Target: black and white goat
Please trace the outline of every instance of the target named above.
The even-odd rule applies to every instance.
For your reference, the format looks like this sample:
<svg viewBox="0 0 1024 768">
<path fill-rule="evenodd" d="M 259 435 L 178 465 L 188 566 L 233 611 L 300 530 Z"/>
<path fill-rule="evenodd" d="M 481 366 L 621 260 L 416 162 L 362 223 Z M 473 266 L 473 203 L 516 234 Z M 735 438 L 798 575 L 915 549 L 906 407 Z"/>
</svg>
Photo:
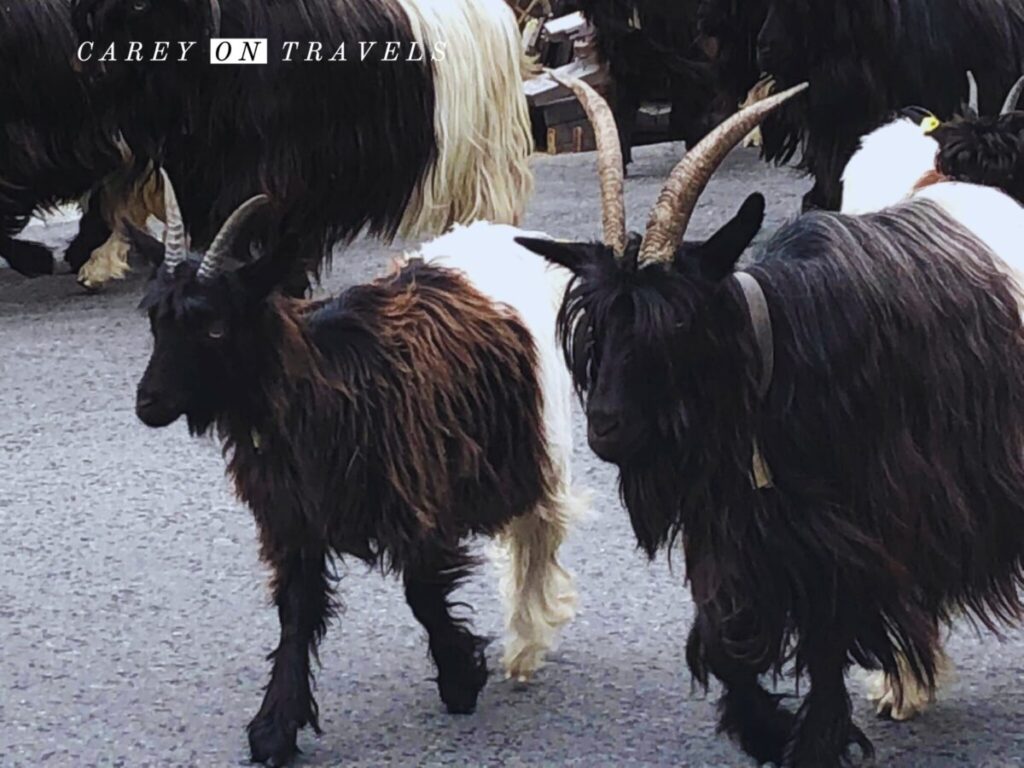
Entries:
<svg viewBox="0 0 1024 768">
<path fill-rule="evenodd" d="M 814 176 L 814 186 L 803 199 L 805 208 L 839 209 L 841 198 L 840 175 L 861 137 L 884 122 L 892 112 L 909 104 L 925 104 L 943 119 L 951 118 L 963 104 L 962 72 L 973 69 L 981 85 L 980 102 L 985 111 L 993 111 L 1024 68 L 1024 0 L 861 0 L 855 3 L 832 0 L 754 0 L 742 4 L 732 0 L 703 0 L 707 13 L 728 18 L 737 29 L 757 25 L 758 58 L 763 71 L 773 76 L 779 89 L 808 80 L 812 86 L 808 98 L 787 106 L 763 125 L 763 153 L 768 160 L 785 163 L 799 153 L 801 166 Z"/>
<path fill-rule="evenodd" d="M 250 199 L 231 215 L 200 262 L 186 257 L 184 228 L 170 182 L 165 181 L 168 230 L 165 247 L 140 234 L 137 245 L 158 267 L 142 302 L 150 316 L 155 348 L 137 392 L 137 417 L 158 428 L 184 416 L 195 435 L 215 430 L 222 440 L 237 493 L 251 508 L 259 528 L 263 558 L 271 567 L 282 632 L 262 707 L 248 727 L 252 758 L 281 765 L 296 752 L 296 730 L 307 725 L 319 730 L 309 662 L 333 614 L 330 560 L 350 556 L 403 575 L 407 602 L 428 633 L 441 698 L 452 713 L 471 712 L 487 677 L 482 641 L 451 610 L 450 593 L 469 575 L 474 563 L 463 539 L 474 533 L 498 538 L 508 629 L 504 665 L 509 676 L 527 680 L 539 666 L 559 627 L 573 617 L 575 598 L 571 577 L 558 563 L 557 550 L 580 503 L 571 486 L 571 383 L 554 338 L 556 311 L 569 275 L 547 266 L 513 241 L 521 229 L 484 223 L 460 227 L 422 247 L 391 274 L 328 299 L 309 302 L 284 297 L 274 290 L 290 260 L 272 255 L 231 273 L 223 268 L 227 255 L 247 250 L 239 231 L 264 200 Z"/>
<path fill-rule="evenodd" d="M 218 225 L 243 200 L 259 192 L 270 193 L 276 204 L 259 239 L 275 238 L 272 248 L 303 255 L 294 286 L 300 287 L 338 241 L 348 241 L 364 230 L 386 238 L 440 233 L 450 225 L 482 219 L 511 224 L 521 216 L 533 182 L 528 160 L 532 145 L 528 110 L 521 83 L 522 46 L 512 11 L 503 0 L 249 0 L 74 0 L 76 27 L 83 41 L 94 45 L 89 69 L 98 76 L 108 113 L 136 155 L 164 167 L 178 185 L 184 217 L 197 247 L 209 246 Z M 268 39 L 268 65 L 256 67 L 209 66 L 209 39 L 216 36 Z M 131 42 L 142 43 L 148 53 L 157 41 L 198 41 L 185 61 L 99 62 L 111 43 L 124 56 Z"/>
<path fill-rule="evenodd" d="M 925 185 L 950 180 L 995 187 L 1024 205 L 1024 112 L 1016 111 L 1017 103 L 1024 86 L 1024 77 L 1020 78 L 1007 95 L 1002 108 L 996 116 L 980 115 L 977 109 L 977 85 L 969 72 L 970 94 L 966 113 L 943 123 L 929 110 L 919 107 L 904 108 L 894 119 L 865 136 L 842 172 L 843 192 L 841 211 L 851 213 L 874 211 L 903 200 Z"/>
<path fill-rule="evenodd" d="M 761 762 L 816 768 L 840 765 L 852 744 L 869 754 L 872 745 L 853 722 L 843 671 L 852 663 L 883 671 L 897 706 L 907 685 L 930 694 L 941 668 L 940 626 L 964 610 L 991 628 L 1023 617 L 1024 560 L 1024 327 L 1021 323 L 1024 209 L 996 189 L 952 182 L 932 185 L 907 202 L 861 217 L 815 211 L 781 228 L 740 273 L 734 265 L 761 225 L 764 200 L 752 194 L 735 218 L 704 244 L 682 239 L 701 192 L 725 154 L 759 121 L 802 89 L 797 86 L 742 111 L 711 133 L 674 169 L 652 213 L 645 236 L 627 235 L 614 124 L 598 123 L 606 243 L 563 243 L 541 238 L 519 242 L 575 273 L 558 319 L 565 355 L 586 406 L 590 447 L 620 469 L 620 488 L 639 542 L 650 556 L 680 538 L 697 612 L 686 650 L 689 668 L 702 684 L 712 675 L 724 683 L 719 726 Z M 760 685 L 759 676 L 790 664 L 810 678 L 810 690 L 795 713 Z"/>
<path fill-rule="evenodd" d="M 16 239 L 35 210 L 53 208 L 62 203 L 81 202 L 85 211 L 77 235 L 64 256 L 86 287 L 98 287 L 98 276 L 122 246 L 120 220 L 126 216 L 140 224 L 145 222 L 144 197 L 137 183 L 128 179 L 129 160 L 114 131 L 99 120 L 86 82 L 72 64 L 76 44 L 69 0 L 11 0 L 0 5 L 0 222 L 0 256 L 23 275 L 36 276 L 54 272 L 53 255 L 44 245 Z"/>
</svg>

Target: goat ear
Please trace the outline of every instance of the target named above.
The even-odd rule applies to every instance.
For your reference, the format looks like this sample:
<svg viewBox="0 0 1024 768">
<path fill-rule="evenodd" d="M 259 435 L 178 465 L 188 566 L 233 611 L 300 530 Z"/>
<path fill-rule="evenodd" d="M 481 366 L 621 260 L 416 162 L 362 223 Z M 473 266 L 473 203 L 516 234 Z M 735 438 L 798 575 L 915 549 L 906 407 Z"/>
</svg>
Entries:
<svg viewBox="0 0 1024 768">
<path fill-rule="evenodd" d="M 699 261 L 700 270 L 704 277 L 713 281 L 722 280 L 732 272 L 736 263 L 762 226 L 765 210 L 765 198 L 759 193 L 754 193 L 747 198 L 735 216 L 706 241 L 694 250 L 686 254 L 686 258 L 691 258 L 695 255 Z"/>
<path fill-rule="evenodd" d="M 162 264 L 165 253 L 164 245 L 147 231 L 136 226 L 130 221 L 126 219 L 121 222 L 123 230 L 126 234 L 131 253 L 141 258 L 154 269 Z"/>
<path fill-rule="evenodd" d="M 287 259 L 269 254 L 262 255 L 256 254 L 253 260 L 238 270 L 238 274 L 249 296 L 257 300 L 262 300 L 277 288 L 281 287 L 289 275 L 291 269 L 297 266 L 289 264 Z"/>
<path fill-rule="evenodd" d="M 593 245 L 587 243 L 565 242 L 540 238 L 516 237 L 515 242 L 552 263 L 564 267 L 577 275 L 590 259 L 593 251 Z"/>
</svg>

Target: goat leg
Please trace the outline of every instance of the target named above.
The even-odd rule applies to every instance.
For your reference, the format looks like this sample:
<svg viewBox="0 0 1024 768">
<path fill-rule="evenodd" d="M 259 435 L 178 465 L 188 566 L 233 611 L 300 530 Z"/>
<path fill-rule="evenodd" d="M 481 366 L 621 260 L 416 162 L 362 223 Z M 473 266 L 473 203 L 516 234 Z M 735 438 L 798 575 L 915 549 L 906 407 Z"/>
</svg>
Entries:
<svg viewBox="0 0 1024 768">
<path fill-rule="evenodd" d="M 759 683 L 759 675 L 767 671 L 770 659 L 755 664 L 748 660 L 736 658 L 729 650 L 749 645 L 749 630 L 756 625 L 749 617 L 733 617 L 724 628 L 720 622 L 712 621 L 705 611 L 699 610 L 687 643 L 687 658 L 689 666 L 696 679 L 706 686 L 709 672 L 723 683 L 723 693 L 718 703 L 719 713 L 718 732 L 726 734 L 736 741 L 742 750 L 761 763 L 781 764 L 785 747 L 795 722 L 795 715 L 781 706 L 782 697 L 765 690 Z"/>
<path fill-rule="evenodd" d="M 0 234 L 0 256 L 7 261 L 14 270 L 28 277 L 35 277 L 53 273 L 54 269 L 53 257 L 51 251 L 43 245 L 37 243 L 18 240 Z"/>
<path fill-rule="evenodd" d="M 273 662 L 271 677 L 260 710 L 247 728 L 252 760 L 276 766 L 286 765 L 297 752 L 296 737 L 299 729 L 309 724 L 319 735 L 318 708 L 311 691 L 312 673 L 309 653 L 315 653 L 331 613 L 331 592 L 323 549 L 312 548 L 291 552 L 279 563 L 275 563 L 274 585 L 274 599 L 278 609 L 281 631 L 279 646 L 269 657 Z"/>
<path fill-rule="evenodd" d="M 478 694 L 485 684 L 488 674 L 484 652 L 486 641 L 474 635 L 469 628 L 467 619 L 454 617 L 450 610 L 455 606 L 449 599 L 451 593 L 469 574 L 475 562 L 462 545 L 451 549 L 439 546 L 418 557 L 418 562 L 406 568 L 403 576 L 406 599 L 416 618 L 427 629 L 430 651 L 438 671 L 437 683 L 441 699 L 451 714 L 469 714 L 475 710 Z"/>
<path fill-rule="evenodd" d="M 65 252 L 64 259 L 76 275 L 91 257 L 93 251 L 103 245 L 111 235 L 111 231 L 102 214 L 99 195 L 94 193 L 86 206 L 79 223 L 79 230 Z"/>
<path fill-rule="evenodd" d="M 797 714 L 797 723 L 785 752 L 783 763 L 784 768 L 827 768 L 850 765 L 855 762 L 850 747 L 857 746 L 864 762 L 870 763 L 873 757 L 873 747 L 864 733 L 853 723 L 851 705 L 844 678 L 846 659 L 846 645 L 833 635 L 817 641 L 808 637 L 804 657 L 811 684 L 810 690 Z"/>
</svg>

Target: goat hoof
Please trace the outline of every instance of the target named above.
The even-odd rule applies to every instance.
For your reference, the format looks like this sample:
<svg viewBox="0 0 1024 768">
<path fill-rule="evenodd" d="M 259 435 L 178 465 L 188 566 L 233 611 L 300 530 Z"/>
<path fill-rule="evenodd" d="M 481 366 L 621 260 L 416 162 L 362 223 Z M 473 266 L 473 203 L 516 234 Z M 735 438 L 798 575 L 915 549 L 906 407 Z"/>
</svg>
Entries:
<svg viewBox="0 0 1024 768">
<path fill-rule="evenodd" d="M 10 242 L 8 250 L 3 255 L 14 270 L 27 277 L 35 277 L 52 274 L 54 270 L 54 261 L 50 250 L 44 246 L 36 243 L 15 240 Z"/>
<path fill-rule="evenodd" d="M 298 752 L 296 740 L 297 728 L 280 723 L 271 713 L 270 715 L 259 715 L 248 725 L 248 737 L 252 762 L 278 767 L 287 765 Z"/>
</svg>

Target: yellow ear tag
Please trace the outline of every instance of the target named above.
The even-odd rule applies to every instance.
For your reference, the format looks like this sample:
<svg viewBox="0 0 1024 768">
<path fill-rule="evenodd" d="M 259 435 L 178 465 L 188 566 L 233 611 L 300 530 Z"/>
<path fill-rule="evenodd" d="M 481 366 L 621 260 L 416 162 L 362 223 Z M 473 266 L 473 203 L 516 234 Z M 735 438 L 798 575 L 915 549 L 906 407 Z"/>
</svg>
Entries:
<svg viewBox="0 0 1024 768">
<path fill-rule="evenodd" d="M 930 115 L 923 119 L 920 126 L 925 134 L 929 134 L 938 128 L 941 123 L 935 116 Z"/>
</svg>

